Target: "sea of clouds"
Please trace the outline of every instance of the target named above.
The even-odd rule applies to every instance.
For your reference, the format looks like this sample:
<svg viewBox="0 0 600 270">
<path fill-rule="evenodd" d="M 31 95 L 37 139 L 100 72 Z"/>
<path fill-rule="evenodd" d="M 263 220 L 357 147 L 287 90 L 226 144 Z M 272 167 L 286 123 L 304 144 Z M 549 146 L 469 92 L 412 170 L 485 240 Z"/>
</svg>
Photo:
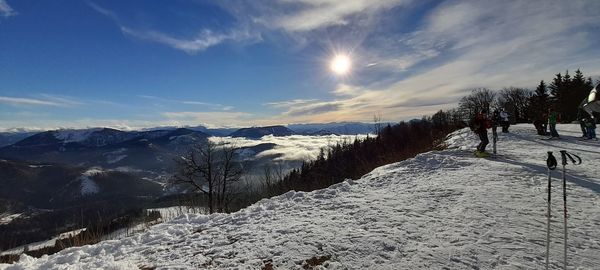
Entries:
<svg viewBox="0 0 600 270">
<path fill-rule="evenodd" d="M 268 135 L 258 139 L 237 138 L 227 137 L 213 137 L 209 138 L 211 142 L 228 144 L 237 147 L 251 147 L 261 144 L 272 143 L 277 145 L 272 149 L 264 151 L 256 155 L 257 158 L 274 155 L 279 155 L 274 160 L 284 161 L 305 160 L 315 159 L 318 155 L 321 148 L 326 148 L 342 142 L 353 142 L 357 139 L 365 139 L 367 135 L 337 135 L 315 136 L 296 135 L 288 136 L 276 136 Z"/>
</svg>

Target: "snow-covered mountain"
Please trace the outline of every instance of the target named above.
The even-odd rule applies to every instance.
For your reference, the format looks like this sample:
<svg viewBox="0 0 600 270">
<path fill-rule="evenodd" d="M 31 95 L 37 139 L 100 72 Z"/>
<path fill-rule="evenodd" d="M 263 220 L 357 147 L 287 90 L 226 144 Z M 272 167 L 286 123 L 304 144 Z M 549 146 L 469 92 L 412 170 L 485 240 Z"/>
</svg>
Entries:
<svg viewBox="0 0 600 270">
<path fill-rule="evenodd" d="M 295 134 L 292 130 L 283 126 L 267 126 L 263 127 L 242 128 L 230 134 L 231 137 L 240 137 L 258 139 L 262 137 L 267 135 L 280 136 L 289 136 Z"/>
<path fill-rule="evenodd" d="M 600 182 L 598 164 L 600 154 L 598 141 L 578 141 L 578 125 L 558 125 L 563 140 L 544 141 L 537 138 L 531 125 L 511 126 L 512 133 L 500 135 L 498 146 L 500 157 L 496 159 L 476 159 L 471 152 L 478 141 L 467 129 L 453 133 L 447 141 L 448 149 L 421 154 L 412 159 L 378 168 L 356 181 L 348 180 L 325 189 L 312 192 L 289 192 L 283 195 L 261 201 L 236 213 L 207 215 L 187 214 L 167 223 L 156 225 L 146 232 L 126 239 L 64 250 L 56 254 L 36 259 L 24 255 L 16 265 L 0 265 L 0 269 L 88 268 L 138 269 L 142 267 L 189 269 L 205 268 L 284 269 L 320 268 L 325 269 L 543 269 L 545 257 L 547 186 L 546 152 L 564 149 L 582 156 L 584 164 L 577 166 L 567 165 L 569 266 L 578 269 L 597 269 L 600 264 Z M 551 269 L 562 268 L 562 198 L 558 171 L 554 171 L 551 236 Z"/>
<path fill-rule="evenodd" d="M 0 132 L 0 147 L 1 147 L 15 143 L 23 139 L 33 135 L 37 133 L 38 132 L 33 132 L 24 131 L 20 132 Z"/>
</svg>

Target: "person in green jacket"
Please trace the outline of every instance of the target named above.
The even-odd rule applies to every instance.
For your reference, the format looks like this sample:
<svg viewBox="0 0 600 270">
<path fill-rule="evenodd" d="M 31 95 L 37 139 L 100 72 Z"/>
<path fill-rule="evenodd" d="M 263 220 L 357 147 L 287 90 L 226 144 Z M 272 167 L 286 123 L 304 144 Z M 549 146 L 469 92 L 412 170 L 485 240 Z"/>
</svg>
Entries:
<svg viewBox="0 0 600 270">
<path fill-rule="evenodd" d="M 553 108 L 551 108 L 549 109 L 548 118 L 548 123 L 550 128 L 551 138 L 559 138 L 559 135 L 556 130 L 556 125 L 558 121 L 559 115 Z"/>
</svg>

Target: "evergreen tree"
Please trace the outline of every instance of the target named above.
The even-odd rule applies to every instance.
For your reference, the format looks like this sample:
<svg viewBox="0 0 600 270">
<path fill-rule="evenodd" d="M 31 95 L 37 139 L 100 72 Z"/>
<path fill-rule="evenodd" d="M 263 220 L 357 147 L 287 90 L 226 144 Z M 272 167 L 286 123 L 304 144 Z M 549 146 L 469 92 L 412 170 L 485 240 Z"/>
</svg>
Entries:
<svg viewBox="0 0 600 270">
<path fill-rule="evenodd" d="M 543 125 L 547 123 L 547 119 L 546 116 L 548 111 L 549 105 L 549 96 L 547 91 L 547 87 L 544 81 L 542 80 L 536 89 L 534 93 L 529 99 L 530 106 L 528 112 L 531 120 L 538 131 L 538 134 L 542 135 L 546 134 L 544 130 Z"/>
<path fill-rule="evenodd" d="M 576 120 L 578 107 L 581 102 L 591 87 L 589 87 L 581 71 L 577 70 L 574 77 L 569 76 L 568 69 L 563 77 L 559 72 L 555 77 L 549 87 L 552 95 L 551 100 L 554 107 L 560 114 L 563 122 L 569 122 Z"/>
<path fill-rule="evenodd" d="M 533 112 L 535 116 L 538 116 L 543 114 L 547 112 L 549 108 L 549 96 L 547 92 L 547 88 L 545 83 L 542 79 L 537 87 L 532 98 L 531 107 Z"/>
<path fill-rule="evenodd" d="M 550 101 L 556 106 L 554 107 L 558 107 L 558 101 L 562 99 L 561 94 L 562 94 L 562 90 L 563 78 L 561 73 L 557 73 L 553 79 L 553 80 L 549 86 L 551 97 Z"/>
</svg>

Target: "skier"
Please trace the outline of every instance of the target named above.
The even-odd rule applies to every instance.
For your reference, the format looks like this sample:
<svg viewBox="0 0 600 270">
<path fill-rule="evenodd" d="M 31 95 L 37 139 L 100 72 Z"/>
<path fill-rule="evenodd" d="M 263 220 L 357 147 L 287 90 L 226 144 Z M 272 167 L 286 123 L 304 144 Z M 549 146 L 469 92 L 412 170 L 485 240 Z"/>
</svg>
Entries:
<svg viewBox="0 0 600 270">
<path fill-rule="evenodd" d="M 548 118 L 548 123 L 550 128 L 551 138 L 559 138 L 559 135 L 556 130 L 556 125 L 559 120 L 559 114 L 552 108 L 549 109 Z"/>
<path fill-rule="evenodd" d="M 580 105 L 578 109 L 577 115 L 577 119 L 580 125 L 580 128 L 582 132 L 582 134 L 581 138 L 585 138 L 588 137 L 588 132 L 586 126 L 586 122 L 585 124 L 587 113 L 582 109 L 585 104 L 586 99 Z"/>
<path fill-rule="evenodd" d="M 548 122 L 547 118 L 546 113 L 539 113 L 541 114 L 537 114 L 534 118 L 533 123 L 536 129 L 538 135 L 547 135 L 547 122 Z"/>
<path fill-rule="evenodd" d="M 509 119 L 509 114 L 503 109 L 500 113 L 501 122 L 502 130 L 503 133 L 508 133 L 508 129 L 510 124 Z"/>
<path fill-rule="evenodd" d="M 592 140 L 590 139 L 594 139 L 597 140 L 596 135 L 596 126 L 595 119 L 591 117 L 588 117 L 583 119 L 584 124 L 586 128 L 587 135 L 586 138 Z"/>
<path fill-rule="evenodd" d="M 478 135 L 481 142 L 479 144 L 476 151 L 475 150 L 475 155 L 479 157 L 487 157 L 490 155 L 485 150 L 487 145 L 489 141 L 487 133 L 487 128 L 491 128 L 491 121 L 487 117 L 487 110 L 481 110 L 471 121 L 471 130 Z"/>
<path fill-rule="evenodd" d="M 541 116 L 542 124 L 542 128 L 543 134 L 541 135 L 547 135 L 548 133 L 548 116 L 547 112 L 543 112 Z"/>
</svg>

